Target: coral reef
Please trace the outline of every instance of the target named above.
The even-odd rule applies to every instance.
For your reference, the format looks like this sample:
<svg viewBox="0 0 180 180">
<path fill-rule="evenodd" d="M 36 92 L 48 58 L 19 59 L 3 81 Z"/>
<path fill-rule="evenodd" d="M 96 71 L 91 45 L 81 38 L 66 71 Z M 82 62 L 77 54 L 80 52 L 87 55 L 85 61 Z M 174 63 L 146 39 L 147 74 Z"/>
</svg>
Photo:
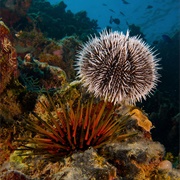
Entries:
<svg viewBox="0 0 180 180">
<path fill-rule="evenodd" d="M 0 178 L 3 180 L 7 180 L 11 179 L 16 180 L 31 180 L 29 178 L 22 173 L 17 171 L 15 171 L 11 170 L 13 171 L 8 171 L 2 175 L 0 175 Z"/>
<path fill-rule="evenodd" d="M 49 65 L 58 67 L 62 69 L 66 72 L 67 80 L 71 81 L 75 79 L 75 71 L 73 67 L 74 65 L 74 61 L 76 52 L 78 49 L 81 42 L 78 38 L 77 36 L 71 36 L 69 37 L 67 36 L 57 42 L 51 39 L 47 39 L 40 31 L 39 33 L 36 29 L 32 29 L 34 30 L 28 32 L 26 31 L 20 31 L 18 35 L 19 36 L 15 38 L 15 46 L 19 59 L 26 59 L 25 56 L 30 53 L 33 57 L 41 62 L 48 63 Z"/>
<path fill-rule="evenodd" d="M 30 20 L 27 15 L 27 12 L 31 4 L 31 1 L 33 0 L 22 0 L 24 1 L 18 0 L 2 0 L 1 2 L 1 6 L 0 15 L 2 19 L 8 26 L 8 27 L 12 28 L 12 27 L 16 29 L 17 30 L 21 30 L 21 28 L 25 28 L 27 24 L 28 24 Z"/>
<path fill-rule="evenodd" d="M 142 140 L 137 142 L 129 143 L 114 144 L 106 145 L 103 150 L 104 151 L 108 154 L 108 161 L 112 163 L 118 169 L 117 174 L 128 179 L 145 179 L 149 177 L 150 177 L 150 173 L 153 173 L 150 171 L 154 171 L 155 167 L 160 163 L 160 159 L 163 157 L 164 149 L 159 143 L 150 142 Z M 127 173 L 128 169 L 131 169 L 131 173 Z"/>
<path fill-rule="evenodd" d="M 34 59 L 30 53 L 26 54 L 23 61 L 20 58 L 19 61 L 19 69 L 21 73 L 20 77 L 20 81 L 25 87 L 28 91 L 37 92 L 43 91 L 43 88 L 45 91 L 49 91 L 60 88 L 62 85 L 66 83 L 66 75 L 64 71 L 60 68 L 56 66 L 52 66 L 47 64 L 48 63 L 39 62 L 38 60 Z"/>
<path fill-rule="evenodd" d="M 14 88 L 14 86 L 16 86 L 18 90 L 19 89 L 18 85 L 16 85 L 18 80 L 19 74 L 17 56 L 17 54 L 12 42 L 12 37 L 9 28 L 5 25 L 3 21 L 0 21 L 0 113 L 1 117 L 7 119 L 11 119 L 21 113 L 20 106 L 20 105 L 17 101 L 18 92 L 17 94 Z"/>
<path fill-rule="evenodd" d="M 0 132 L 0 164 L 3 164 L 4 161 L 8 161 L 9 156 L 17 147 L 17 143 L 13 142 L 15 138 L 21 134 L 19 133 L 25 131 L 20 125 L 20 120 L 23 114 L 26 114 L 34 109 L 37 97 L 40 90 L 47 88 L 48 90 L 61 87 L 66 81 L 66 76 L 63 70 L 59 68 L 54 66 L 50 66 L 46 63 L 41 63 L 37 61 L 36 63 L 31 62 L 32 58 L 30 54 L 25 55 L 23 62 L 19 57 L 17 61 L 17 55 L 16 50 L 14 47 L 14 43 L 16 42 L 11 35 L 9 28 L 0 20 L 0 70 L 1 68 L 0 77 Z M 35 74 L 36 71 L 41 75 L 47 71 L 49 80 L 45 81 L 43 78 L 40 87 L 40 77 L 36 77 L 33 79 L 34 76 L 33 71 Z M 28 77 L 28 72 L 30 73 Z M 54 79 L 54 81 L 51 80 Z"/>
<path fill-rule="evenodd" d="M 0 71 L 0 94 L 2 93 L 8 84 L 12 79 L 13 77 L 17 78 L 18 76 L 17 61 L 16 57 L 17 57 L 16 51 L 12 44 L 11 40 L 11 36 L 10 31 L 6 25 L 5 25 L 3 21 L 0 21 Z"/>
<path fill-rule="evenodd" d="M 97 20 L 91 20 L 87 17 L 87 13 L 84 11 L 73 14 L 70 10 L 66 11 L 66 4 L 62 1 L 58 4 L 53 6 L 49 2 L 40 0 L 33 1 L 31 0 L 26 0 L 22 1 L 18 0 L 6 0 L 1 2 L 1 9 L 0 14 L 4 22 L 11 28 L 16 32 L 23 31 L 29 31 L 35 28 L 43 33 L 47 36 L 51 38 L 60 39 L 66 36 L 76 35 L 80 37 L 80 39 L 87 39 L 87 35 L 97 33 L 98 24 L 97 26 Z"/>
<path fill-rule="evenodd" d="M 109 164 L 106 160 L 106 159 L 98 155 L 96 151 L 92 148 L 90 148 L 83 153 L 77 152 L 79 153 L 74 153 L 71 157 L 72 161 L 70 165 L 63 168 L 61 169 L 63 170 L 58 173 L 54 174 L 52 179 L 55 178 L 63 178 L 69 180 L 67 179 L 72 179 L 76 180 L 81 179 L 109 179 L 109 180 L 118 178 L 117 177 L 116 174 L 116 168 Z"/>
<path fill-rule="evenodd" d="M 67 11 L 65 10 L 67 6 L 66 5 L 63 1 L 59 2 L 59 4 L 52 6 L 49 2 L 37 0 L 38 1 L 33 1 L 28 13 L 28 16 L 32 19 L 35 24 L 35 26 L 39 29 L 49 37 L 57 39 L 60 39 L 66 36 L 70 36 L 75 34 L 81 38 L 79 39 L 87 39 L 87 35 L 90 34 L 97 33 L 96 28 L 97 30 L 97 21 L 95 20 L 91 20 L 87 17 L 87 13 L 84 11 L 74 14 L 69 10 Z"/>
<path fill-rule="evenodd" d="M 45 37 L 41 32 L 34 28 L 34 29 L 27 31 L 22 31 L 22 30 L 16 33 L 14 39 L 15 46 L 17 53 L 18 57 L 24 58 L 24 57 L 27 53 L 31 53 L 34 55 L 32 56 L 38 57 L 39 53 L 39 52 L 44 51 L 42 50 L 46 48 L 45 47 L 52 43 L 51 41 L 46 38 Z"/>
<path fill-rule="evenodd" d="M 15 47 L 17 52 L 17 56 L 23 58 L 27 53 L 31 53 L 37 60 L 37 58 L 42 62 L 48 62 L 48 64 L 62 68 L 66 73 L 69 80 L 75 79 L 75 72 L 73 67 L 75 52 L 80 44 L 79 39 L 83 40 L 87 39 L 87 36 L 91 34 L 96 33 L 97 24 L 97 20 L 91 20 L 87 17 L 87 13 L 85 11 L 74 14 L 70 11 L 66 11 L 66 6 L 63 1 L 53 7 L 49 2 L 39 0 L 35 1 L 27 0 L 22 2 L 17 0 L 13 0 L 9 1 L 3 1 L 1 9 L 2 9 L 2 18 L 5 23 L 10 27 L 12 32 L 15 36 L 13 40 L 15 41 Z M 61 40 L 59 39 L 63 38 L 60 43 L 58 43 L 51 39 L 45 38 L 45 36 L 51 38 Z M 11 21 L 6 17 L 10 17 L 13 16 L 13 21 Z"/>
<path fill-rule="evenodd" d="M 127 143 L 127 142 L 109 144 L 104 147 L 103 146 L 102 153 L 108 161 L 108 162 L 117 168 L 117 176 L 130 180 L 131 179 L 137 180 L 142 179 L 142 180 L 161 179 L 178 179 L 179 175 L 178 171 L 177 171 L 173 169 L 172 171 L 172 163 L 168 161 L 162 161 L 162 159 L 164 155 L 164 148 L 161 144 L 157 142 L 153 142 L 152 140 L 148 140 L 140 139 L 142 140 Z M 131 172 L 129 173 L 130 168 Z"/>
<path fill-rule="evenodd" d="M 75 78 L 76 73 L 74 69 L 74 62 L 77 49 L 78 50 L 81 43 L 77 36 L 66 36 L 57 43 L 53 42 L 52 42 L 48 45 L 42 50 L 42 54 L 41 52 L 38 57 L 40 62 L 46 62 L 51 65 L 60 67 L 61 68 L 66 72 L 67 80 L 70 81 L 74 80 Z"/>
<path fill-rule="evenodd" d="M 124 104 L 114 104 L 109 102 L 105 102 L 101 99 L 93 97 L 93 94 L 88 94 L 80 81 L 73 81 L 75 78 L 75 71 L 73 67 L 76 52 L 81 43 L 80 39 L 86 39 L 88 33 L 96 30 L 96 21 L 90 21 L 87 17 L 86 12 L 80 12 L 74 15 L 69 11 L 65 11 L 66 5 L 62 2 L 56 6 L 52 6 L 47 2 L 43 0 L 33 1 L 31 9 L 27 16 L 27 10 L 30 4 L 29 0 L 21 1 L 10 0 L 1 2 L 4 14 L 3 19 L 9 20 L 5 15 L 12 15 L 20 6 L 24 6 L 14 18 L 9 23 L 12 31 L 17 30 L 15 37 L 11 36 L 9 28 L 0 20 L 0 65 L 1 69 L 0 76 L 0 117 L 0 179 L 5 180 L 13 179 L 24 180 L 47 179 L 51 180 L 64 179 L 81 179 L 86 180 L 93 179 L 116 180 L 157 180 L 179 180 L 180 178 L 178 157 L 176 155 L 178 150 L 177 145 L 178 138 L 179 114 L 178 103 L 174 103 L 170 97 L 157 91 L 156 92 L 153 100 L 146 103 L 148 115 L 142 109 L 135 106 Z M 155 140 L 164 140 L 168 136 L 168 143 L 165 143 L 166 149 L 160 142 L 155 142 L 153 132 L 159 137 Z M 50 37 L 63 39 L 57 41 L 47 38 L 42 32 L 46 33 Z M 56 34 L 53 29 L 60 22 Z M 162 127 L 155 131 L 154 125 Z M 172 152 L 167 152 L 171 149 L 168 144 L 174 148 Z M 80 27 L 76 29 L 72 21 Z M 62 12 L 58 16 L 55 10 Z M 48 28 L 46 22 L 50 24 L 52 28 Z M 64 17 L 67 21 L 67 27 L 65 24 Z M 67 32 L 69 36 L 65 36 L 65 30 Z M 28 22 L 23 24 L 23 19 Z M 140 29 L 133 27 L 138 32 Z M 57 34 L 60 30 L 63 34 Z M 42 31 L 43 26 L 47 27 Z M 28 19 L 31 15 L 32 19 Z"/>
<path fill-rule="evenodd" d="M 17 59 L 17 54 L 22 55 L 20 51 L 16 53 L 16 49 L 11 41 L 12 37 L 10 31 L 6 25 L 0 20 L 0 44 L 1 48 L 0 53 L 0 70 L 1 68 L 0 77 L 0 91 L 1 97 L 0 110 L 1 116 L 5 119 L 9 120 L 15 118 L 25 111 L 33 110 L 36 101 L 37 95 L 42 89 L 48 90 L 50 91 L 56 88 L 60 88 L 66 81 L 66 75 L 64 71 L 60 68 L 55 66 L 51 66 L 46 63 L 42 63 L 34 59 L 30 53 L 26 53 L 26 50 L 23 52 L 27 54 L 25 54 L 22 61 L 20 57 Z M 41 44 L 46 41 L 44 36 L 38 36 L 33 30 L 33 37 L 39 37 L 32 45 L 36 48 L 40 47 L 40 43 Z M 28 46 L 30 42 L 27 35 L 28 33 L 22 34 L 18 37 L 23 37 L 26 39 L 24 47 L 26 49 L 26 47 L 31 47 L 33 46 Z M 20 49 L 23 51 L 23 43 Z M 21 43 L 22 38 L 18 43 Z"/>
<path fill-rule="evenodd" d="M 36 158 L 36 160 L 32 155 L 31 159 L 27 158 L 23 158 L 23 163 L 19 161 L 19 164 L 14 162 L 14 160 L 11 161 L 12 165 L 11 164 L 12 170 L 10 171 L 4 171 L 0 177 L 0 178 L 4 177 L 8 178 L 11 171 L 11 174 L 17 173 L 23 175 L 21 176 L 25 176 L 24 174 L 32 174 L 30 178 L 26 177 L 27 179 L 42 178 L 47 178 L 52 180 L 61 179 L 65 179 L 67 180 L 72 179 L 76 180 L 81 179 L 87 180 L 88 179 L 117 179 L 116 170 L 116 168 L 107 162 L 106 159 L 101 156 L 98 155 L 96 151 L 92 148 L 88 149 L 82 153 L 83 152 L 77 152 L 72 155 L 69 157 L 64 159 L 64 162 L 59 161 L 54 163 L 50 162 L 49 163 L 45 163 L 41 157 Z M 24 166 L 29 160 L 29 167 Z M 15 169 L 19 168 L 19 172 L 15 171 L 14 169 Z M 17 158 L 17 154 L 16 156 L 14 153 L 13 158 Z"/>
</svg>

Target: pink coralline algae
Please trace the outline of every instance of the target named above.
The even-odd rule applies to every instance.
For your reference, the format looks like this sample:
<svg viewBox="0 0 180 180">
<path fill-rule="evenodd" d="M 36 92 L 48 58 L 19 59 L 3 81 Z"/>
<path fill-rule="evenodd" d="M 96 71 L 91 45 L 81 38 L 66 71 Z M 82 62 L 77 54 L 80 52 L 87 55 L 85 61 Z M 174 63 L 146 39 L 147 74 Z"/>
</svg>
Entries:
<svg viewBox="0 0 180 180">
<path fill-rule="evenodd" d="M 19 73 L 17 67 L 18 67 L 17 60 L 17 56 L 15 48 L 14 48 L 10 39 L 11 39 L 11 35 L 9 30 L 7 26 L 5 25 L 3 21 L 0 21 L 0 93 L 2 93 L 6 87 L 9 82 L 11 81 L 12 77 L 17 78 Z"/>
</svg>

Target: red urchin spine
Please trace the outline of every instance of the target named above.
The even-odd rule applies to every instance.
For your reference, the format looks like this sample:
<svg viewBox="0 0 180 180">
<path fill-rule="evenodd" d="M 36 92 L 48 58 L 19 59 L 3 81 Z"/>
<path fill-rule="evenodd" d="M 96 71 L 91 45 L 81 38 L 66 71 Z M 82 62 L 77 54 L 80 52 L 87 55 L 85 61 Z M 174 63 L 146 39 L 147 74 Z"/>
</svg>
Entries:
<svg viewBox="0 0 180 180">
<path fill-rule="evenodd" d="M 33 145 L 36 148 L 32 148 L 32 146 L 24 145 L 28 149 L 33 150 L 34 153 L 41 154 L 45 154 L 48 156 L 59 155 L 61 156 L 71 154 L 75 150 L 84 150 L 91 146 L 95 148 L 99 148 L 100 147 L 109 141 L 114 140 L 120 136 L 124 127 L 124 122 L 127 122 L 129 116 L 122 116 L 121 121 L 117 120 L 117 116 L 115 112 L 116 107 L 112 103 L 108 103 L 103 101 L 95 103 L 94 99 L 92 98 L 86 103 L 81 103 L 81 96 L 75 105 L 69 101 L 66 104 L 68 103 L 68 109 L 66 105 L 59 102 L 60 110 L 57 109 L 51 98 L 50 102 L 52 103 L 55 111 L 58 118 L 55 118 L 50 111 L 42 101 L 43 108 L 48 112 L 49 119 L 48 122 L 45 121 L 39 116 L 36 113 L 32 112 L 32 115 L 39 121 L 35 123 L 33 119 L 31 120 L 26 120 L 26 128 L 36 133 L 39 137 L 35 137 L 26 139 L 21 139 L 26 143 Z M 125 121 L 122 121 L 124 117 Z"/>
</svg>

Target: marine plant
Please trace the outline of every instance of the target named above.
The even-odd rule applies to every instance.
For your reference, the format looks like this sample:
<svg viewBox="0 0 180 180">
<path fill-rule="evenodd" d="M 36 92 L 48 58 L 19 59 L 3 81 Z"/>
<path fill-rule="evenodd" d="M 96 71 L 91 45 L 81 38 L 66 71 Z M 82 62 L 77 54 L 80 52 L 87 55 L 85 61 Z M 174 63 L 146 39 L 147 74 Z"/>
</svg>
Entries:
<svg viewBox="0 0 180 180">
<path fill-rule="evenodd" d="M 130 115 L 119 115 L 116 111 L 118 107 L 110 103 L 102 101 L 98 101 L 92 97 L 85 101 L 83 99 L 81 95 L 74 101 L 66 99 L 66 101 L 62 103 L 60 99 L 56 105 L 52 99 L 48 94 L 48 101 L 40 101 L 41 106 L 44 110 L 44 115 L 46 112 L 48 117 L 45 121 L 41 116 L 34 112 L 32 112 L 30 119 L 25 120 L 27 129 L 36 134 L 34 137 L 29 137 L 21 139 L 23 141 L 25 150 L 31 150 L 33 154 L 43 154 L 50 158 L 56 158 L 71 154 L 76 150 L 85 150 L 91 146 L 95 148 L 99 148 L 108 142 L 111 142 L 116 140 L 123 139 L 130 135 L 125 133 L 124 130 L 125 126 L 129 119 Z"/>
</svg>

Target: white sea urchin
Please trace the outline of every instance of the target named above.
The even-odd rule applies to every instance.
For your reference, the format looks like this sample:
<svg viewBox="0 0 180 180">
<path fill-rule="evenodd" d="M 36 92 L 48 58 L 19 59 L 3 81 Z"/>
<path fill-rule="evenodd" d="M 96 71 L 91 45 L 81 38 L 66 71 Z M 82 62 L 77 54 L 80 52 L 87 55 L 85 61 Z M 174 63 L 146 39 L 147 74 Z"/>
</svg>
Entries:
<svg viewBox="0 0 180 180">
<path fill-rule="evenodd" d="M 142 99 L 146 99 L 146 95 L 148 95 L 152 93 L 156 86 L 158 81 L 159 75 L 157 71 L 159 69 L 158 62 L 159 61 L 154 53 L 150 47 L 137 36 L 129 37 L 129 31 L 125 35 L 116 31 L 114 32 L 109 32 L 105 30 L 101 33 L 99 37 L 90 38 L 88 42 L 83 45 L 77 56 L 77 64 L 78 76 L 88 91 L 94 93 L 95 96 L 103 98 L 108 101 L 115 103 L 120 103 L 123 101 L 130 104 L 133 104 L 137 101 L 141 101 Z"/>
</svg>

